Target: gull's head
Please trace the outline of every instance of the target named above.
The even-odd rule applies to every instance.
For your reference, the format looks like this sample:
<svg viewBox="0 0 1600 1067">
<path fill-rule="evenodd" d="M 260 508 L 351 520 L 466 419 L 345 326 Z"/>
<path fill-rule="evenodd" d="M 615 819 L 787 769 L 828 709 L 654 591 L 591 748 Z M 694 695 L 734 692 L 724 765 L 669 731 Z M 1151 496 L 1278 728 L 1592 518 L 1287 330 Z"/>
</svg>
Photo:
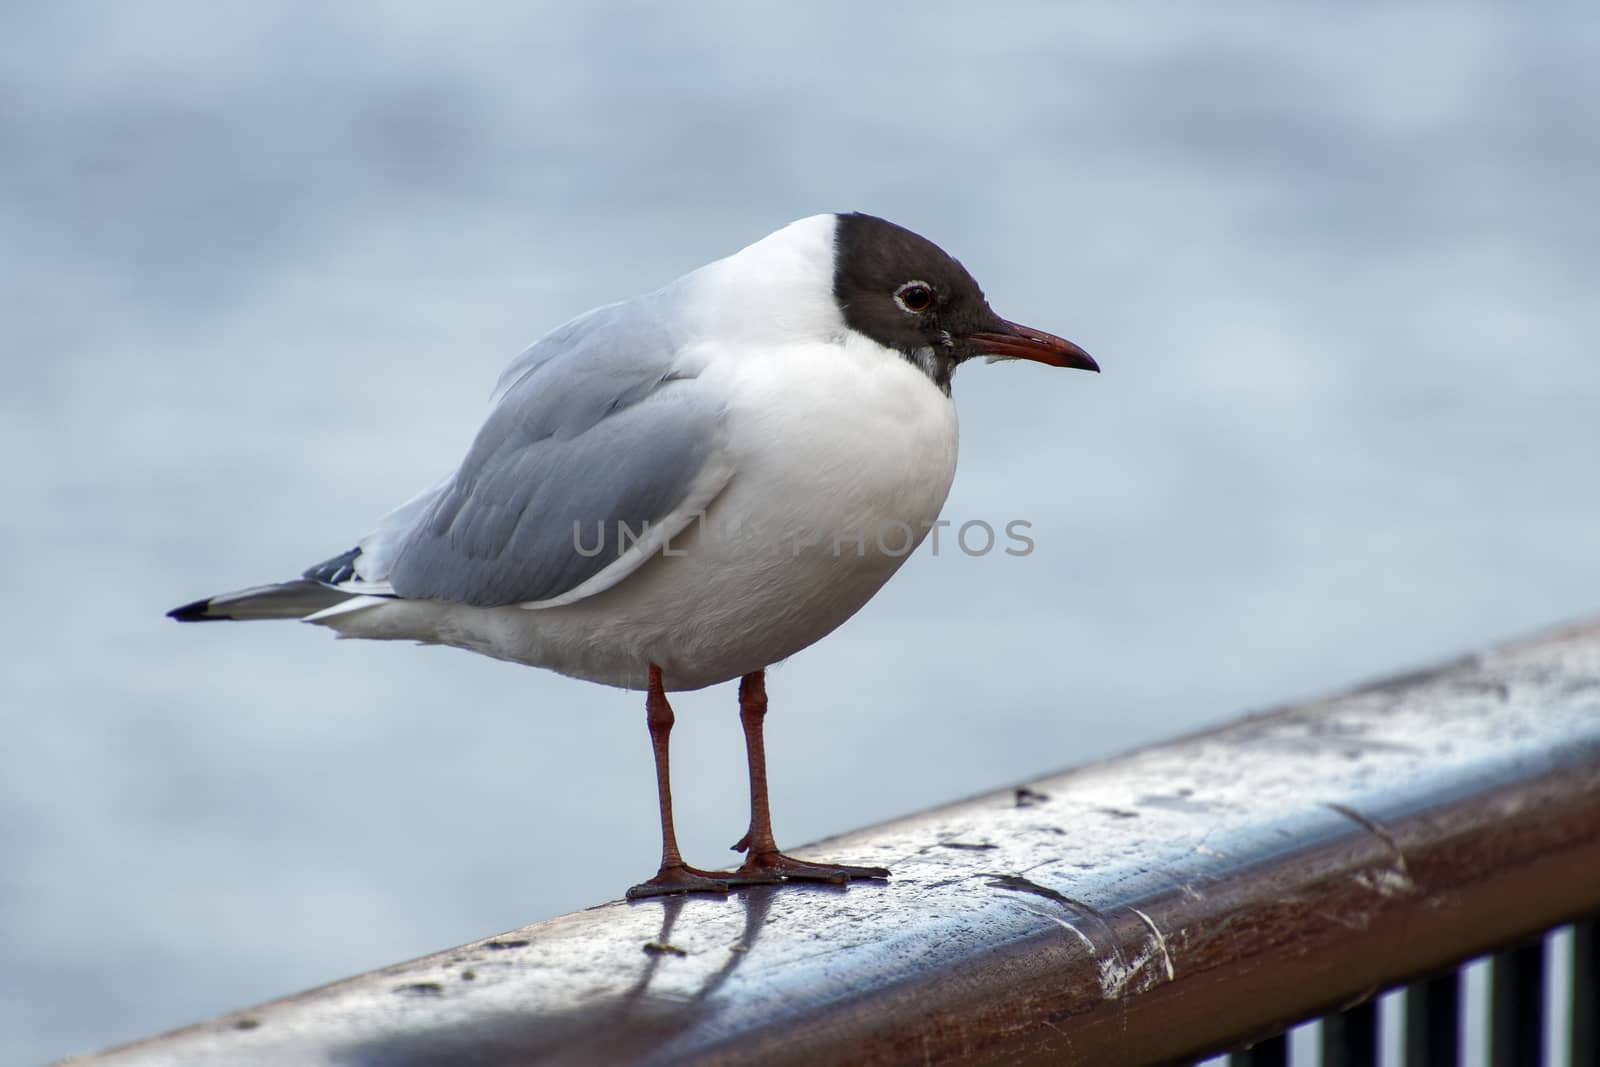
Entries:
<svg viewBox="0 0 1600 1067">
<path fill-rule="evenodd" d="M 955 367 L 972 358 L 1031 360 L 1051 366 L 1099 371 L 1096 362 L 1077 345 L 1049 333 L 1002 319 L 991 309 L 978 283 L 956 259 L 922 236 L 876 216 L 852 213 L 818 215 L 796 221 L 734 254 L 694 272 L 662 292 L 675 295 L 676 314 L 699 336 L 716 336 L 748 350 L 795 340 L 843 339 L 851 333 L 918 366 L 947 394 Z"/>
<path fill-rule="evenodd" d="M 833 296 L 847 327 L 909 358 L 947 392 L 955 366 L 974 357 L 1030 360 L 1052 366 L 1098 371 L 1098 364 L 1078 346 L 1052 334 L 1002 319 L 991 309 L 978 283 L 956 259 L 922 236 L 876 216 L 854 213 L 834 216 Z"/>
</svg>

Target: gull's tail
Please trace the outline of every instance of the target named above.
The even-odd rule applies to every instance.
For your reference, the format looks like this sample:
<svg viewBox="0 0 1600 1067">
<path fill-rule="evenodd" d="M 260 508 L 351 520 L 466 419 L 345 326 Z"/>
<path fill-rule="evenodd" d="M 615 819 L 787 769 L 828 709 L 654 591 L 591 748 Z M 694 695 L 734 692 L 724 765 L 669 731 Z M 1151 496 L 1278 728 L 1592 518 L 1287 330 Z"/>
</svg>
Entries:
<svg viewBox="0 0 1600 1067">
<path fill-rule="evenodd" d="M 357 561 L 363 557 L 363 549 L 358 546 L 306 570 L 298 579 L 221 594 L 172 609 L 167 616 L 181 622 L 272 619 L 297 619 L 319 623 L 326 618 L 387 601 L 393 598 L 393 590 L 386 581 L 366 581 L 357 574 Z"/>
<path fill-rule="evenodd" d="M 358 595 L 314 580 L 298 579 L 282 583 L 254 587 L 204 599 L 170 610 L 167 616 L 181 622 L 272 619 L 302 619 L 345 602 Z"/>
</svg>

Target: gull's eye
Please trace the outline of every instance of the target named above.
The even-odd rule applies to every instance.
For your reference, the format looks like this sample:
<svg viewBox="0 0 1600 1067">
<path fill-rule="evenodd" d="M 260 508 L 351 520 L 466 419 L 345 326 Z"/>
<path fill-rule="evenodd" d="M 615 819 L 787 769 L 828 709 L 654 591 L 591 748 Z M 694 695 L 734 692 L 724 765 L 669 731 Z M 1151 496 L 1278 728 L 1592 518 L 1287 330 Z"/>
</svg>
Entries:
<svg viewBox="0 0 1600 1067">
<path fill-rule="evenodd" d="M 932 288 L 926 282 L 912 281 L 901 286 L 894 295 L 896 301 L 902 309 L 915 314 L 919 314 L 931 308 L 934 302 L 934 294 Z"/>
</svg>

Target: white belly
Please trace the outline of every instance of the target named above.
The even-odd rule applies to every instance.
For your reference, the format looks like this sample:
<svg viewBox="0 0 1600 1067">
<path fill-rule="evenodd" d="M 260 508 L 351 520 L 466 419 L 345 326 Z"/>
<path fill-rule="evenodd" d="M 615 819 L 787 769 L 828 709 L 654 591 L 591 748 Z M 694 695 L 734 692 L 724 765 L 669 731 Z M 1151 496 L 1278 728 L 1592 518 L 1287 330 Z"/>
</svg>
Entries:
<svg viewBox="0 0 1600 1067">
<path fill-rule="evenodd" d="M 813 643 L 847 620 L 889 579 L 931 528 L 948 494 L 957 461 L 957 424 L 953 404 L 908 360 L 863 341 L 843 345 L 806 346 L 739 359 L 716 359 L 718 383 L 729 395 L 729 447 L 736 473 L 702 519 L 672 541 L 669 555 L 657 555 L 609 590 L 565 606 L 533 610 L 517 607 L 482 608 L 437 602 L 396 600 L 327 620 L 345 636 L 406 639 L 448 644 L 606 684 L 642 690 L 650 663 L 660 666 L 669 690 L 697 689 L 767 667 Z"/>
</svg>

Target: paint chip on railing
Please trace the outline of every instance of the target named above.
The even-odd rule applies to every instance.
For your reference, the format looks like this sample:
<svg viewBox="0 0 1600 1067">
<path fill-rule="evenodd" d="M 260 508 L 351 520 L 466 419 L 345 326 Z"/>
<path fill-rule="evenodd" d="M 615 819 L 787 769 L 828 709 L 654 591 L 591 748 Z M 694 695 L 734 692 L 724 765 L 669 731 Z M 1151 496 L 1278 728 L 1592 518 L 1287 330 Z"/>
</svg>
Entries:
<svg viewBox="0 0 1600 1067">
<path fill-rule="evenodd" d="M 1399 896 L 1415 891 L 1415 884 L 1406 872 L 1393 869 L 1382 868 L 1375 870 L 1358 872 L 1351 877 L 1354 882 L 1385 897 Z"/>
<path fill-rule="evenodd" d="M 1165 955 L 1164 950 L 1151 940 L 1137 954 L 1128 959 L 1115 954 L 1099 961 L 1099 980 L 1102 996 L 1106 999 L 1117 999 L 1129 992 L 1141 993 L 1162 982 L 1161 974 L 1153 970 L 1147 971 L 1146 966 L 1156 959 L 1158 955 Z"/>
<path fill-rule="evenodd" d="M 1169 981 L 1175 979 L 1175 970 L 1168 947 L 1166 939 L 1153 920 L 1142 910 L 1130 906 L 1130 910 L 1141 920 L 1151 932 L 1157 946 L 1159 947 L 1165 968 L 1166 975 Z"/>
</svg>

